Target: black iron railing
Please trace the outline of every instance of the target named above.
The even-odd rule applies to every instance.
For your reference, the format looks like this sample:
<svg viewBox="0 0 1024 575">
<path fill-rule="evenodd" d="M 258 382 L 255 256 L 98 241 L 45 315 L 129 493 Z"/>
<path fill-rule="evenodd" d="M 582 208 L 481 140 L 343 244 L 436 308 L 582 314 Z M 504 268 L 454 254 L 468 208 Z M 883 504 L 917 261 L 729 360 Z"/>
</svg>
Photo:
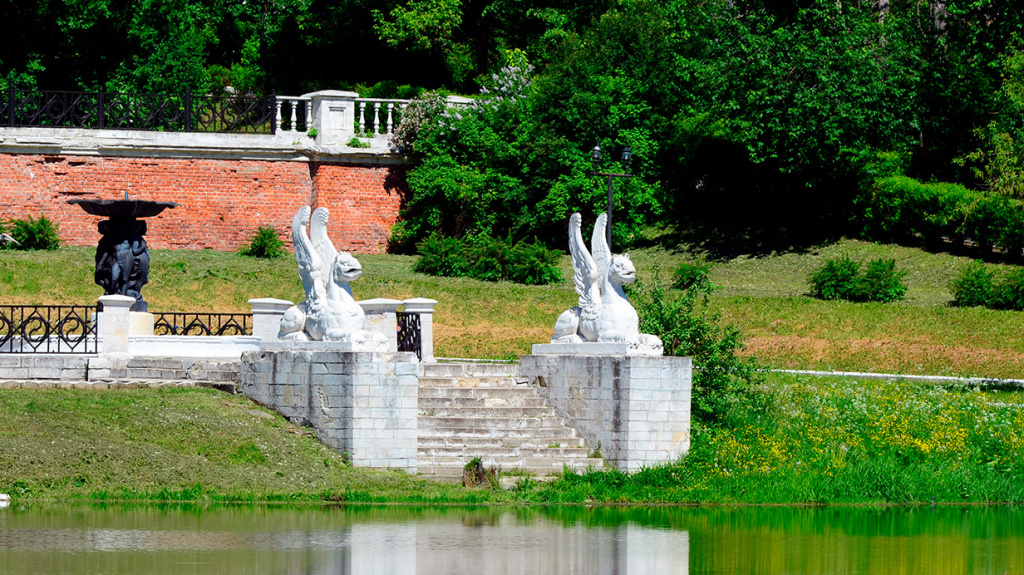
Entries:
<svg viewBox="0 0 1024 575">
<path fill-rule="evenodd" d="M 397 345 L 398 351 L 415 352 L 420 360 L 422 360 L 421 324 L 420 315 L 416 313 L 396 312 L 396 318 L 398 327 L 397 336 Z"/>
<path fill-rule="evenodd" d="M 136 94 L 99 91 L 89 92 L 19 90 L 10 83 L 0 103 L 0 125 L 12 127 L 51 127 L 143 130 L 177 132 L 217 132 L 271 134 L 276 133 L 276 95 L 262 96 L 222 96 L 198 95 L 187 92 L 181 95 Z"/>
<path fill-rule="evenodd" d="M 217 336 L 252 335 L 252 330 L 251 324 L 252 314 L 192 313 L 181 312 L 154 313 L 154 335 L 203 336 Z"/>
<path fill-rule="evenodd" d="M 0 305 L 0 353 L 52 353 L 85 354 L 98 352 L 98 335 L 93 319 L 97 306 L 30 306 Z"/>
</svg>

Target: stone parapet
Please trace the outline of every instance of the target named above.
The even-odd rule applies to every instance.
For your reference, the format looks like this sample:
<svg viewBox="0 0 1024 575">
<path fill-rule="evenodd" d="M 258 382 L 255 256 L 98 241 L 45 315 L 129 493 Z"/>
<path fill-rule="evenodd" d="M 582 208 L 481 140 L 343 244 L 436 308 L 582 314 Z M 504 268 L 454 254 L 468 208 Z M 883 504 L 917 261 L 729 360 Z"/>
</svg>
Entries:
<svg viewBox="0 0 1024 575">
<path fill-rule="evenodd" d="M 396 468 L 415 473 L 417 468 L 418 406 L 418 361 L 413 353 L 354 352 L 352 345 L 332 342 L 267 342 L 258 351 L 243 353 L 240 374 L 240 390 L 248 397 L 275 410 L 297 425 L 311 425 L 321 441 L 347 457 L 354 467 Z"/>
<path fill-rule="evenodd" d="M 620 470 L 632 471 L 675 460 L 690 449 L 691 358 L 675 357 L 624 356 L 530 355 L 521 357 L 520 370 L 556 408 L 587 442 L 589 447 L 600 449 L 606 460 Z"/>
</svg>

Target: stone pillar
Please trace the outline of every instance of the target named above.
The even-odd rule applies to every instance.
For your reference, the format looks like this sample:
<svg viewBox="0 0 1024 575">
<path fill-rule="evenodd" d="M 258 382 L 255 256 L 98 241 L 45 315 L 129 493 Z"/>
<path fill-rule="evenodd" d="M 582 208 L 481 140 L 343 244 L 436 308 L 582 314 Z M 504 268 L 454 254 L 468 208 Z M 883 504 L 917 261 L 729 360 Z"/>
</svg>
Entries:
<svg viewBox="0 0 1024 575">
<path fill-rule="evenodd" d="M 239 379 L 241 392 L 252 399 L 275 410 L 297 425 L 307 424 L 313 427 L 318 438 L 325 444 L 346 456 L 354 467 L 399 468 L 415 474 L 417 468 L 418 414 L 418 363 L 413 353 L 359 352 L 349 342 L 263 342 L 259 351 L 242 353 Z"/>
<path fill-rule="evenodd" d="M 422 362 L 435 362 L 433 347 L 433 339 L 432 318 L 434 311 L 434 307 L 438 302 L 435 300 L 427 298 L 411 298 L 403 301 L 405 313 L 416 313 L 420 315 L 421 327 L 421 352 Z"/>
<path fill-rule="evenodd" d="M 381 333 L 388 338 L 389 345 L 388 350 L 392 352 L 397 351 L 397 328 L 396 309 L 403 304 L 400 300 L 377 298 L 376 299 L 362 300 L 358 302 L 366 314 L 365 330 Z"/>
<path fill-rule="evenodd" d="M 100 335 L 102 344 L 101 354 L 127 354 L 129 347 L 130 321 L 130 309 L 136 301 L 134 297 L 119 295 L 107 295 L 99 297 L 99 302 L 103 309 L 98 323 L 101 331 Z"/>
<path fill-rule="evenodd" d="M 313 119 L 311 127 L 317 131 L 317 141 L 320 145 L 329 146 L 345 145 L 354 135 L 355 109 L 355 99 L 359 96 L 355 92 L 331 90 L 327 90 L 306 94 L 302 97 L 310 97 Z"/>
<path fill-rule="evenodd" d="M 261 338 L 265 341 L 277 341 L 280 329 L 280 322 L 286 310 L 295 304 L 290 301 L 273 298 L 255 298 L 247 301 L 252 308 L 253 320 L 252 335 Z"/>
<path fill-rule="evenodd" d="M 618 469 L 630 472 L 676 460 L 690 448 L 691 359 L 683 357 L 625 356 L 625 344 L 592 344 L 596 346 L 621 346 L 620 354 L 568 355 L 529 355 L 521 357 L 520 370 L 552 404 L 569 425 L 577 430 L 591 448 L 599 446 L 606 459 Z"/>
</svg>

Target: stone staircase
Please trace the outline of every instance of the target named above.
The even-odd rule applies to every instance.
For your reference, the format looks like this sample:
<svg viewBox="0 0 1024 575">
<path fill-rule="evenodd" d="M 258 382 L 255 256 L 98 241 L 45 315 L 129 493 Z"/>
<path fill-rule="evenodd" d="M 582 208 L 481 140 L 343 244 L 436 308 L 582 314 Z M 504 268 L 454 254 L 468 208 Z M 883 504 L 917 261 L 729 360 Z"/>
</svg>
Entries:
<svg viewBox="0 0 1024 575">
<path fill-rule="evenodd" d="M 418 470 L 420 474 L 441 479 L 462 479 L 465 463 L 478 456 L 486 468 L 496 467 L 504 471 L 521 470 L 540 477 L 562 472 L 564 466 L 581 473 L 589 468 L 603 469 L 601 458 L 591 458 L 584 443 L 537 391 L 518 375 L 518 365 L 490 363 L 422 363 L 419 384 L 419 401 Z"/>
</svg>

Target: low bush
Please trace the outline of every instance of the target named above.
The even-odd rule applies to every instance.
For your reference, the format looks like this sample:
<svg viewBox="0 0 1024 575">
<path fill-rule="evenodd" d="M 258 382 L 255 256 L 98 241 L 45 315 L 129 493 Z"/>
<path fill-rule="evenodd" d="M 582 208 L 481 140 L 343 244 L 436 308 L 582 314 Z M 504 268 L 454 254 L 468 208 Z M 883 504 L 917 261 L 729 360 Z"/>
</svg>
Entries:
<svg viewBox="0 0 1024 575">
<path fill-rule="evenodd" d="M 809 280 L 811 284 L 811 294 L 815 297 L 826 300 L 840 299 L 845 300 L 855 300 L 858 287 L 858 278 L 860 274 L 860 264 L 851 260 L 847 255 L 840 258 L 827 260 L 821 268 L 812 274 Z"/>
<path fill-rule="evenodd" d="M 543 285 L 562 281 L 562 275 L 557 266 L 561 253 L 547 249 L 542 243 L 513 242 L 485 236 L 467 236 L 463 238 L 447 238 L 435 233 L 427 237 L 418 247 L 421 257 L 414 266 L 414 271 L 442 277 L 467 277 L 488 281 L 509 281 L 530 285 Z"/>
<path fill-rule="evenodd" d="M 995 289 L 995 272 L 989 271 L 980 260 L 976 260 L 966 267 L 950 286 L 954 299 L 953 304 L 960 307 L 988 306 L 994 301 Z"/>
<path fill-rule="evenodd" d="M 16 241 L 0 243 L 0 247 L 9 249 L 30 250 L 56 250 L 60 245 L 60 240 L 58 232 L 58 224 L 42 215 L 37 219 L 30 216 L 26 220 L 18 219 L 11 220 L 4 226 L 0 226 L 0 232 L 8 233 Z"/>
<path fill-rule="evenodd" d="M 968 237 L 986 252 L 997 246 L 1001 247 L 1004 253 L 1019 256 L 1024 248 L 1024 204 L 1019 200 L 992 193 L 972 190 L 958 184 L 944 183 L 923 183 L 905 176 L 892 176 L 876 180 L 871 192 L 858 200 L 863 216 L 863 236 L 879 241 L 918 240 L 937 248 L 946 238 L 958 244 Z"/>
<path fill-rule="evenodd" d="M 890 302 L 905 299 L 907 287 L 904 282 L 905 272 L 896 269 L 895 260 L 877 259 L 869 261 L 865 272 L 861 274 L 861 264 L 852 260 L 847 256 L 835 259 L 827 260 L 824 265 L 810 276 L 811 295 L 826 300 L 834 300 L 838 299 L 856 302 Z"/>
<path fill-rule="evenodd" d="M 950 283 L 950 288 L 953 294 L 953 304 L 960 307 L 985 307 L 993 309 L 1024 311 L 1024 268 L 1015 268 L 998 274 L 980 261 L 975 261 L 961 271 L 960 275 Z"/>
<path fill-rule="evenodd" d="M 269 226 L 260 226 L 251 238 L 248 244 L 244 245 L 239 251 L 240 255 L 251 257 L 266 259 L 273 259 L 281 257 L 286 254 L 284 247 L 284 243 L 280 238 L 277 230 Z"/>
<path fill-rule="evenodd" d="M 657 335 L 663 341 L 666 355 L 689 356 L 697 368 L 693 372 L 691 409 L 695 422 L 706 425 L 734 425 L 739 421 L 767 412 L 770 398 L 757 387 L 763 381 L 756 360 L 741 358 L 739 353 L 743 346 L 738 328 L 724 324 L 720 313 L 709 311 L 708 296 L 717 288 L 708 277 L 710 265 L 687 269 L 690 281 L 680 293 L 666 294 L 661 287 L 656 272 L 650 284 L 639 284 L 631 290 L 631 298 L 640 320 L 640 332 Z"/>
<path fill-rule="evenodd" d="M 876 259 L 868 262 L 865 272 L 859 279 L 857 296 L 863 301 L 870 301 L 887 303 L 904 299 L 907 291 L 907 287 L 903 280 L 906 274 L 904 271 L 896 270 L 894 259 Z"/>
</svg>

